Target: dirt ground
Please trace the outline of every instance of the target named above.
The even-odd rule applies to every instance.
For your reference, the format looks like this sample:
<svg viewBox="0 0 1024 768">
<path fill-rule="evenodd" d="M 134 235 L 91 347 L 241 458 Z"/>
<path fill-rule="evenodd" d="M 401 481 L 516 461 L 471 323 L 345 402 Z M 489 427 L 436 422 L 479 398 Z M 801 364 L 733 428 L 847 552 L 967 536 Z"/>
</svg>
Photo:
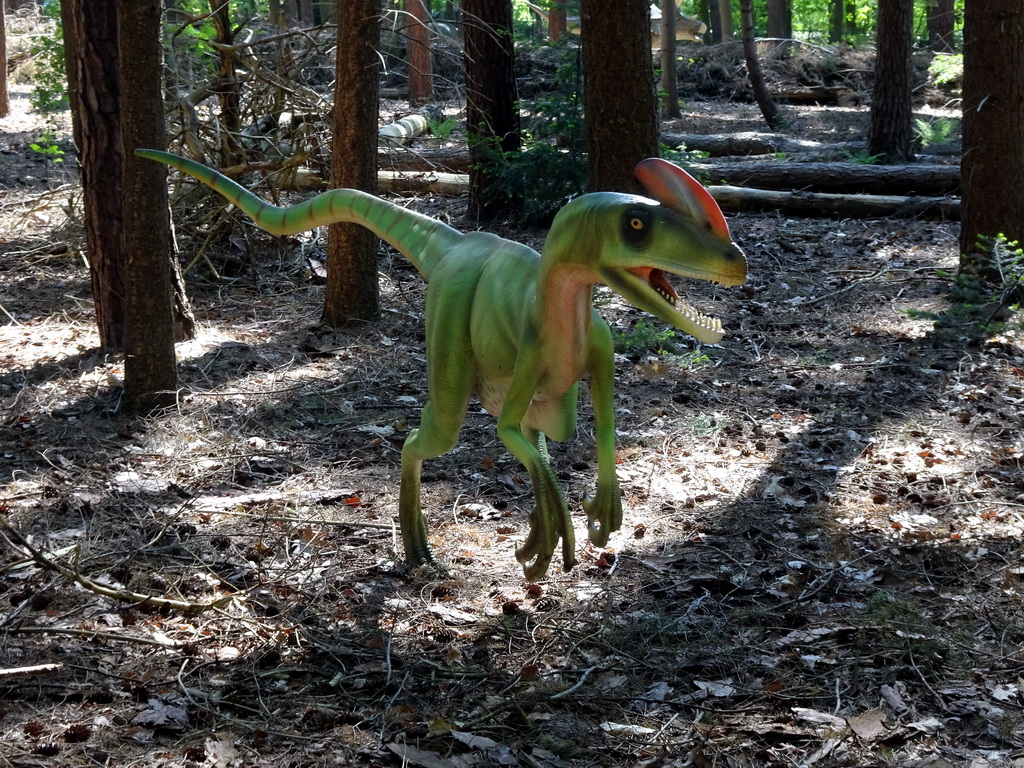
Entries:
<svg viewBox="0 0 1024 768">
<path fill-rule="evenodd" d="M 579 566 L 527 585 L 512 552 L 525 535 L 531 500 L 526 473 L 501 447 L 491 418 L 473 406 L 457 450 L 425 467 L 424 492 L 433 550 L 450 575 L 404 567 L 395 528 L 401 443 L 424 406 L 423 284 L 399 255 L 381 255 L 383 317 L 362 330 L 341 334 L 318 324 L 323 291 L 305 259 L 323 252 L 316 235 L 274 243 L 238 220 L 230 256 L 243 268 L 214 280 L 201 259 L 189 273 L 189 291 L 200 325 L 198 339 L 180 345 L 179 407 L 147 420 L 128 420 L 119 411 L 120 360 L 97 352 L 72 163 L 50 166 L 29 147 L 40 129 L 18 91 L 15 115 L 0 122 L 0 467 L 2 515 L 12 528 L 0 537 L 0 766 L 699 766 L 1024 766 L 1024 484 L 1021 412 L 1024 365 L 1019 317 L 973 337 L 921 313 L 943 313 L 957 258 L 957 223 L 918 220 L 793 219 L 774 214 L 728 216 L 732 233 L 749 258 L 749 281 L 737 290 L 685 285 L 692 302 L 722 319 L 729 333 L 719 345 L 701 347 L 600 290 L 596 301 L 620 338 L 616 399 L 625 523 L 604 551 L 586 545 L 580 500 L 596 482 L 591 413 L 585 396 L 577 437 L 551 449 L 577 523 Z M 865 136 L 866 109 L 789 107 L 795 135 L 828 141 Z M 693 101 L 669 132 L 762 129 L 753 106 Z M 424 196 L 406 203 L 468 229 L 461 200 Z M 200 243 L 179 230 L 183 261 L 190 263 Z M 543 231 L 500 231 L 539 246 Z M 159 600 L 126 602 L 127 591 Z"/>
</svg>

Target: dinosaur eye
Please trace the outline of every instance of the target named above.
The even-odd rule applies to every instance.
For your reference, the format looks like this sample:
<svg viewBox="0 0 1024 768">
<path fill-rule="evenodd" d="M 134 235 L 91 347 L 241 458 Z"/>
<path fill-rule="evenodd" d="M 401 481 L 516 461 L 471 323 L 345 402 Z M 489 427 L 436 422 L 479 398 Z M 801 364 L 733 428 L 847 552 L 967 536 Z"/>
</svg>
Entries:
<svg viewBox="0 0 1024 768">
<path fill-rule="evenodd" d="M 651 219 L 648 211 L 641 209 L 631 209 L 626 211 L 623 221 L 623 231 L 625 242 L 635 245 L 641 245 L 648 237 L 651 225 Z"/>
</svg>

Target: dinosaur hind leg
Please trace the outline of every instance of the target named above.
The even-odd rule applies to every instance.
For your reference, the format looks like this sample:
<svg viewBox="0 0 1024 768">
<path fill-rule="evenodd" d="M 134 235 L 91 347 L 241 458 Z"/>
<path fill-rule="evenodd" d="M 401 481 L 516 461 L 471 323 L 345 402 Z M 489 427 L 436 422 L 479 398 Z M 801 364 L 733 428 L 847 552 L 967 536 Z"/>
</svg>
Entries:
<svg viewBox="0 0 1024 768">
<path fill-rule="evenodd" d="M 431 400 L 423 409 L 420 427 L 411 432 L 405 442 L 402 451 L 402 469 L 399 499 L 399 519 L 404 551 L 408 562 L 412 565 L 422 565 L 433 561 L 427 538 L 427 523 L 421 507 L 421 473 L 423 460 L 443 455 L 454 448 L 462 422 L 465 416 L 469 398 L 468 393 L 461 407 L 442 413 Z"/>
</svg>

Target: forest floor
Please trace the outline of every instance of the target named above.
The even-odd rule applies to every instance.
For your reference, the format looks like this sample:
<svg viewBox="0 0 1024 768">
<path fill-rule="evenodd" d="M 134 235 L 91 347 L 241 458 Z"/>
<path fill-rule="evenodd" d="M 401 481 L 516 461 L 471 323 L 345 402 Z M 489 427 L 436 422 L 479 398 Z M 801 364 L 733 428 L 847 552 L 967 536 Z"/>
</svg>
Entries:
<svg viewBox="0 0 1024 768">
<path fill-rule="evenodd" d="M 382 319 L 355 332 L 335 332 L 319 324 L 323 290 L 306 263 L 323 245 L 315 236 L 276 243 L 241 229 L 231 239 L 241 274 L 212 280 L 201 261 L 188 275 L 200 335 L 181 346 L 179 407 L 149 419 L 132 420 L 119 413 L 120 360 L 98 353 L 71 168 L 49 166 L 28 146 L 40 132 L 18 92 L 15 115 L 0 122 L 0 505 L 11 530 L 0 534 L 0 766 L 642 766 L 1024 766 L 1024 429 L 1024 352 L 1019 317 L 981 331 L 951 311 L 947 294 L 958 262 L 956 221 L 791 219 L 770 213 L 727 217 L 751 267 L 747 285 L 729 290 L 687 284 L 689 299 L 723 320 L 729 335 L 717 346 L 703 346 L 663 328 L 602 289 L 596 299 L 619 339 L 616 400 L 625 521 L 606 550 L 586 544 L 580 500 L 596 482 L 591 413 L 584 395 L 578 436 L 551 449 L 577 524 L 579 566 L 528 585 L 512 553 L 526 533 L 531 497 L 527 476 L 496 438 L 493 420 L 473 406 L 455 452 L 427 463 L 423 489 L 434 553 L 451 575 L 404 567 L 395 528 L 401 443 L 424 406 L 423 283 L 394 253 L 381 259 Z M 864 138 L 866 109 L 791 107 L 794 135 L 828 141 Z M 760 130 L 751 105 L 694 101 L 669 132 Z M 424 196 L 406 203 L 468 229 L 463 200 Z M 539 245 L 543 231 L 502 229 L 499 233 Z M 128 602 L 126 591 L 180 602 Z"/>
</svg>

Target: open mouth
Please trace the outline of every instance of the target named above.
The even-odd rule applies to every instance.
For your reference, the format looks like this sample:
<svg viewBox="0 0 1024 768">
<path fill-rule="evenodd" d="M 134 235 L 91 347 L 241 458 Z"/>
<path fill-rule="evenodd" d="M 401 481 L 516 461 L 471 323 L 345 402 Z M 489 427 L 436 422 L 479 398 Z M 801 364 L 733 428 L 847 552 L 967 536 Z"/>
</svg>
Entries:
<svg viewBox="0 0 1024 768">
<path fill-rule="evenodd" d="M 721 321 L 717 318 L 702 313 L 681 299 L 677 292 L 668 280 L 663 270 L 649 267 L 637 267 L 628 270 L 645 280 L 651 289 L 676 311 L 694 325 L 715 334 L 723 333 Z"/>
</svg>

